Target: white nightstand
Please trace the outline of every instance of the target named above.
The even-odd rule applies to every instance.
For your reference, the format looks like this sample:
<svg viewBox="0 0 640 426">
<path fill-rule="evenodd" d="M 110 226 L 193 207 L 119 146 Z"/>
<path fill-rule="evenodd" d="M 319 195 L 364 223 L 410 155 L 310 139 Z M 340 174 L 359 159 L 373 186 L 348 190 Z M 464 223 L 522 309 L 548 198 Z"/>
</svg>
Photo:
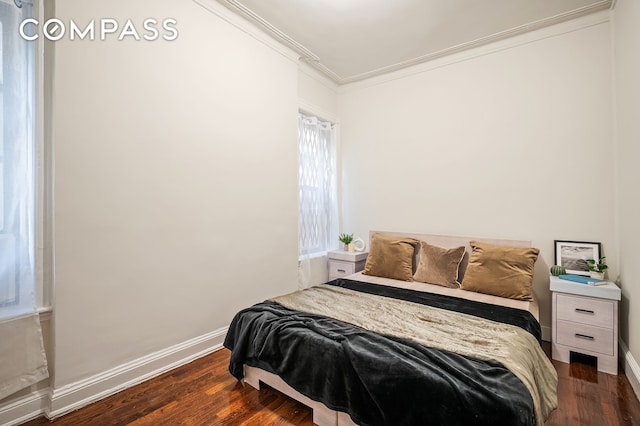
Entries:
<svg viewBox="0 0 640 426">
<path fill-rule="evenodd" d="M 355 252 L 353 253 L 340 250 L 328 251 L 329 280 L 332 280 L 346 276 L 363 270 L 365 265 L 368 252 Z"/>
<path fill-rule="evenodd" d="M 597 370 L 614 375 L 618 373 L 618 303 L 621 298 L 621 290 L 613 283 L 597 286 L 592 286 L 565 280 L 550 276 L 550 289 L 552 293 L 552 358 L 556 360 L 569 363 L 571 351 L 597 357 Z"/>
</svg>

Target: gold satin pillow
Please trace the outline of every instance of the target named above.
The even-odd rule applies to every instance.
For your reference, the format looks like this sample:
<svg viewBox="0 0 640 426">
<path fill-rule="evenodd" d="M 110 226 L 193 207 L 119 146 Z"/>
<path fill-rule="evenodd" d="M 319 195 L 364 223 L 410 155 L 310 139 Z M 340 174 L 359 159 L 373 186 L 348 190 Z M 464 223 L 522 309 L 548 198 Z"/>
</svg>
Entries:
<svg viewBox="0 0 640 426">
<path fill-rule="evenodd" d="M 532 282 L 534 265 L 539 253 L 538 248 L 521 248 L 497 246 L 479 242 L 471 241 L 472 251 L 467 269 L 462 284 L 462 289 L 513 299 L 529 301 L 533 300 L 532 293 Z"/>
<path fill-rule="evenodd" d="M 413 277 L 413 255 L 418 241 L 410 238 L 394 237 L 382 236 L 378 234 L 373 234 L 369 254 L 367 258 L 363 274 L 368 275 L 395 279 L 405 281 L 412 281 Z"/>
<path fill-rule="evenodd" d="M 465 254 L 465 247 L 463 246 L 450 249 L 443 248 L 431 245 L 423 241 L 420 241 L 420 250 L 417 269 L 412 278 L 416 281 L 428 283 L 451 288 L 459 288 L 458 276 L 459 266 Z"/>
</svg>

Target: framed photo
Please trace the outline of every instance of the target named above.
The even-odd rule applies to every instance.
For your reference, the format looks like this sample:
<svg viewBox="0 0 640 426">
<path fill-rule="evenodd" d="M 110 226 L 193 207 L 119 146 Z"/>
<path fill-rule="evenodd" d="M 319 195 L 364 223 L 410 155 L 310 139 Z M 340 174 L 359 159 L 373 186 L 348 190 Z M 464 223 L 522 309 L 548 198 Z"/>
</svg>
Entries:
<svg viewBox="0 0 640 426">
<path fill-rule="evenodd" d="M 598 260 L 601 256 L 601 243 L 597 242 L 588 242 L 566 241 L 555 240 L 555 264 L 564 267 L 568 274 L 589 275 L 587 259 L 593 259 Z"/>
</svg>

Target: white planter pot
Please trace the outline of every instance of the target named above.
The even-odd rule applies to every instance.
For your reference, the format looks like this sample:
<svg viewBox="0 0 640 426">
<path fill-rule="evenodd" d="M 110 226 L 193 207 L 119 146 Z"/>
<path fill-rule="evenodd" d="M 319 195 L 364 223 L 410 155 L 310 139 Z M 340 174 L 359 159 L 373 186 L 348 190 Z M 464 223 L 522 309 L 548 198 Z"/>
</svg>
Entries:
<svg viewBox="0 0 640 426">
<path fill-rule="evenodd" d="M 600 279 L 600 280 L 604 279 L 604 272 L 600 272 L 590 271 L 589 273 L 590 277 L 596 279 Z"/>
</svg>

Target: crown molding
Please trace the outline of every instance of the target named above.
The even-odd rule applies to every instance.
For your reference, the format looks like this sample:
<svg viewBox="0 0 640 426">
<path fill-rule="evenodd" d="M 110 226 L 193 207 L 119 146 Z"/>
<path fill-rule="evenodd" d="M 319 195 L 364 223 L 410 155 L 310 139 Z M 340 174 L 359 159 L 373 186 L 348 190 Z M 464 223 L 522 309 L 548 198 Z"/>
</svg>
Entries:
<svg viewBox="0 0 640 426">
<path fill-rule="evenodd" d="M 613 0 L 604 0 L 597 3 L 571 11 L 540 20 L 474 40 L 435 52 L 364 73 L 340 79 L 339 84 L 347 84 L 396 71 L 447 56 L 486 45 L 565 22 L 598 12 L 609 8 Z"/>
<path fill-rule="evenodd" d="M 328 77 L 325 73 L 321 72 L 316 68 L 312 66 L 307 62 L 301 59 L 299 63 L 299 71 L 315 80 L 327 88 L 337 93 L 339 87 L 337 83 L 332 79 Z"/>
<path fill-rule="evenodd" d="M 330 69 L 319 61 L 312 60 L 302 57 L 301 60 L 305 62 L 310 66 L 322 74 L 327 77 L 336 84 L 339 85 L 344 79 Z"/>
<path fill-rule="evenodd" d="M 396 70 L 388 70 L 377 75 L 373 75 L 352 82 L 344 83 L 339 86 L 338 93 L 344 93 L 351 90 L 374 86 L 413 75 L 494 53 L 538 41 L 609 22 L 611 18 L 610 10 L 602 10 L 584 16 L 550 26 L 546 26 L 535 30 L 525 31 L 520 34 L 503 38 L 487 44 L 483 43 L 473 48 L 460 49 L 460 51 L 448 53 L 426 61 L 401 67 Z"/>
<path fill-rule="evenodd" d="M 216 0 L 233 12 L 258 26 L 267 34 L 299 54 L 301 59 L 339 85 L 349 84 L 396 71 L 488 44 L 553 25 L 588 15 L 605 9 L 609 9 L 613 7 L 615 0 L 602 0 L 587 6 L 500 32 L 435 52 L 356 75 L 348 76 L 340 76 L 321 62 L 323 60 L 307 48 L 271 24 L 266 20 L 236 0 Z M 214 0 L 192 0 L 198 3 Z"/>
<path fill-rule="evenodd" d="M 252 23 L 240 14 L 235 12 L 233 8 L 222 7 L 227 5 L 225 0 L 191 0 L 195 3 L 248 35 L 289 59 L 297 63 L 300 58 L 300 53 L 296 50 L 281 42 L 270 35 L 265 33 L 265 28 L 257 22 Z"/>
<path fill-rule="evenodd" d="M 308 49 L 271 24 L 256 13 L 236 0 L 216 0 L 221 4 L 231 11 L 254 24 L 268 35 L 294 51 L 304 60 L 310 62 L 317 62 L 321 59 Z M 192 0 L 199 4 L 206 3 L 216 3 L 212 0 Z"/>
</svg>

